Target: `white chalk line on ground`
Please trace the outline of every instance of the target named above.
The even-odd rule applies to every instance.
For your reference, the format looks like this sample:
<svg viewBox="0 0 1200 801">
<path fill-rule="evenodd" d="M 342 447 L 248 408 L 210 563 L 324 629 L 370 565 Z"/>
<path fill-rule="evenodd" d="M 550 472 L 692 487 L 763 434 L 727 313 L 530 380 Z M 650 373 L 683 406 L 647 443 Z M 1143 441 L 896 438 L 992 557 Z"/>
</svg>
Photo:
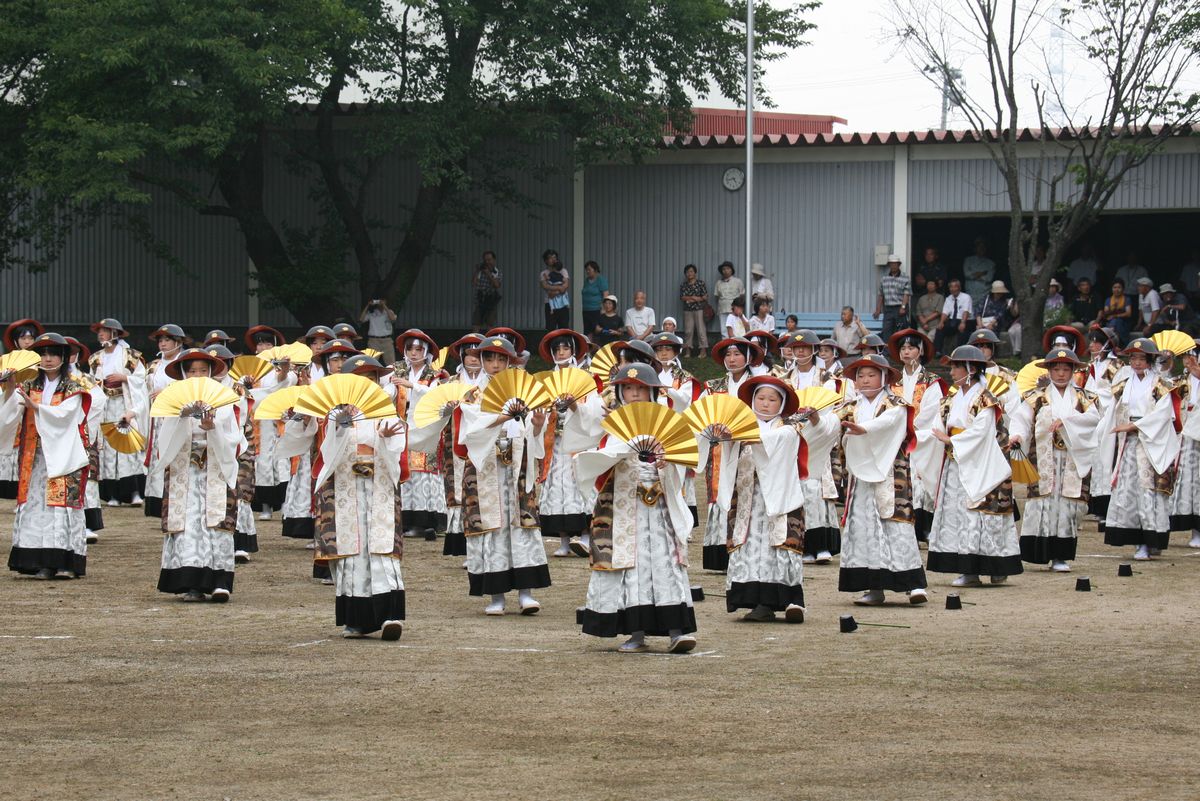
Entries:
<svg viewBox="0 0 1200 801">
<path fill-rule="evenodd" d="M 0 639 L 19 639 L 42 640 L 67 640 L 74 639 L 74 635 L 0 635 Z"/>
</svg>

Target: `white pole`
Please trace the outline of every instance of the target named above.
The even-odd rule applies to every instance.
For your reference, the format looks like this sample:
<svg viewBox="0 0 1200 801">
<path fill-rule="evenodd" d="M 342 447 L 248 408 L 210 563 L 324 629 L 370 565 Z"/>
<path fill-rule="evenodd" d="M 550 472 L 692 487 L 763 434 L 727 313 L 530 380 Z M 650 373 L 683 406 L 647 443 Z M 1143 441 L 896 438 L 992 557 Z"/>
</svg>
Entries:
<svg viewBox="0 0 1200 801">
<path fill-rule="evenodd" d="M 746 75 L 745 174 L 746 202 L 745 233 L 745 266 L 747 278 L 745 289 L 745 312 L 754 313 L 751 288 L 753 283 L 752 268 L 753 181 L 754 93 L 754 0 L 747 0 Z"/>
</svg>

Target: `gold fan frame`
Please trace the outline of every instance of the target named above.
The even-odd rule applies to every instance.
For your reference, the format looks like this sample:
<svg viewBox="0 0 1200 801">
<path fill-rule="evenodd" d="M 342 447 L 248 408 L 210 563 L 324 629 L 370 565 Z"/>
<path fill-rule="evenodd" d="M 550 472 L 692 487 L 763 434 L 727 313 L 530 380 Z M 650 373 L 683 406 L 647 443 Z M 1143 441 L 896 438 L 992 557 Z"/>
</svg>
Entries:
<svg viewBox="0 0 1200 801">
<path fill-rule="evenodd" d="M 618 359 L 612 343 L 607 343 L 596 351 L 592 356 L 589 365 L 589 371 L 594 376 L 598 376 L 602 381 L 607 383 L 611 377 L 612 369 L 616 366 Z"/>
<path fill-rule="evenodd" d="M 1164 330 L 1154 334 L 1151 339 L 1161 351 L 1169 351 L 1176 357 L 1193 350 L 1197 347 L 1194 339 L 1181 331 L 1175 330 Z"/>
<path fill-rule="evenodd" d="M 541 381 L 545 387 L 553 402 L 557 403 L 565 395 L 572 395 L 578 402 L 598 390 L 593 376 L 588 371 L 575 367 L 568 367 L 555 370 L 550 370 L 538 373 L 534 377 Z"/>
<path fill-rule="evenodd" d="M 682 414 L 684 419 L 695 435 L 700 435 L 714 441 L 717 439 L 711 435 L 711 426 L 719 424 L 730 430 L 730 441 L 751 443 L 762 441 L 757 418 L 749 407 L 734 396 L 720 393 L 705 396 L 691 404 Z"/>
<path fill-rule="evenodd" d="M 510 367 L 493 376 L 484 390 L 480 405 L 482 411 L 494 414 L 503 414 L 513 400 L 520 400 L 526 409 L 530 410 L 548 407 L 553 401 L 544 384 L 533 375 L 522 369 Z"/>
<path fill-rule="evenodd" d="M 170 418 L 181 416 L 199 416 L 199 412 L 215 410 L 236 403 L 241 399 L 234 391 L 220 382 L 208 377 L 192 377 L 173 382 L 159 394 L 151 406 L 150 417 Z M 179 401 L 175 395 L 185 395 L 190 397 L 167 414 L 166 409 Z M 181 414 L 191 406 L 193 411 L 187 415 Z M 205 387 L 203 394 L 199 391 L 201 387 Z"/>
<path fill-rule="evenodd" d="M 355 419 L 378 419 L 396 415 L 396 409 L 393 401 L 377 383 L 366 377 L 350 373 L 339 373 L 323 378 L 307 387 L 305 392 L 296 399 L 293 409 L 298 413 L 318 418 L 324 418 L 339 407 L 350 406 L 356 411 Z"/>
<path fill-rule="evenodd" d="M 308 387 L 302 386 L 291 386 L 277 389 L 254 406 L 253 419 L 260 421 L 276 421 L 282 418 L 286 411 L 294 407 L 296 401 Z"/>
<path fill-rule="evenodd" d="M 247 374 L 253 378 L 252 386 L 258 386 L 261 379 L 270 373 L 274 368 L 270 361 L 257 356 L 243 355 L 235 358 L 229 370 L 229 375 L 232 381 L 239 383 Z"/>
<path fill-rule="evenodd" d="M 437 385 L 424 394 L 418 402 L 413 412 L 413 427 L 420 428 L 434 423 L 447 416 L 445 412 L 451 403 L 461 402 L 467 393 L 475 387 L 465 382 L 452 381 Z M 435 413 L 431 413 L 431 407 Z"/>
<path fill-rule="evenodd" d="M 103 422 L 101 426 L 101 432 L 108 444 L 119 453 L 128 454 L 143 452 L 146 446 L 146 438 L 131 424 L 125 426 L 126 431 L 122 432 L 120 423 L 110 422 Z M 139 443 L 130 448 L 129 442 Z"/>
<path fill-rule="evenodd" d="M 698 445 L 692 429 L 682 415 L 663 405 L 651 402 L 638 402 L 621 406 L 603 419 L 602 424 L 604 430 L 642 453 L 648 450 L 641 446 L 653 443 L 662 447 L 665 461 L 692 467 L 698 465 L 699 453 Z M 634 440 L 644 440 L 635 446 Z"/>
</svg>

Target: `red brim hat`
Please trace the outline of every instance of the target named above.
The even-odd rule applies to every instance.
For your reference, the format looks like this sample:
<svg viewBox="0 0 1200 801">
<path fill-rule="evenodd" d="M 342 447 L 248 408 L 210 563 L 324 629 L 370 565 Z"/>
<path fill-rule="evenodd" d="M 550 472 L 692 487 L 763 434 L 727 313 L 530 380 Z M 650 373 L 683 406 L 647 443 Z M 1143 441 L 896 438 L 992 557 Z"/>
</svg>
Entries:
<svg viewBox="0 0 1200 801">
<path fill-rule="evenodd" d="M 843 376 L 851 381 L 855 380 L 858 369 L 865 367 L 871 367 L 879 370 L 884 373 L 883 386 L 888 386 L 897 382 L 901 372 L 891 365 L 863 357 L 843 367 Z"/>
<path fill-rule="evenodd" d="M 906 328 L 895 333 L 888 339 L 888 351 L 894 361 L 901 362 L 899 351 L 902 341 L 907 338 L 918 338 L 922 343 L 922 353 L 919 361 L 924 364 L 930 360 L 934 351 L 933 341 L 921 331 L 911 328 Z"/>
<path fill-rule="evenodd" d="M 525 337 L 513 329 L 505 327 L 497 327 L 488 331 L 485 336 L 487 337 L 500 336 L 511 337 L 514 348 L 517 352 L 523 351 L 527 349 L 527 345 Z"/>
<path fill-rule="evenodd" d="M 251 353 L 255 350 L 256 346 L 254 340 L 256 335 L 262 333 L 268 333 L 272 335 L 275 341 L 275 346 L 286 344 L 286 339 L 282 333 L 272 327 L 264 325 L 257 325 L 248 329 L 243 338 L 244 343 Z"/>
<path fill-rule="evenodd" d="M 780 413 L 782 417 L 789 417 L 797 412 L 799 405 L 798 398 L 793 388 L 786 382 L 774 376 L 764 375 L 750 378 L 739 387 L 738 398 L 753 409 L 752 402 L 755 391 L 760 387 L 769 386 L 779 390 L 783 396 L 784 401 Z"/>
<path fill-rule="evenodd" d="M 763 361 L 764 355 L 762 348 L 756 343 L 740 338 L 725 338 L 716 343 L 711 350 L 710 354 L 713 361 L 723 368 L 724 364 L 724 351 L 730 346 L 749 346 L 751 353 L 748 361 L 749 365 L 757 366 Z"/>
<path fill-rule="evenodd" d="M 427 357 L 434 360 L 438 358 L 440 352 L 440 348 L 434 340 L 423 332 L 417 329 L 409 329 L 398 336 L 395 341 L 395 346 L 398 352 L 403 353 L 408 340 L 413 339 L 418 339 L 425 343 L 427 348 Z"/>
<path fill-rule="evenodd" d="M 464 336 L 447 346 L 450 354 L 453 358 L 461 362 L 462 358 L 461 353 L 461 349 L 478 347 L 483 340 L 483 335 L 472 333 Z"/>
<path fill-rule="evenodd" d="M 1076 354 L 1082 358 L 1087 355 L 1087 337 L 1077 329 L 1068 325 L 1056 325 L 1045 331 L 1042 342 L 1043 350 L 1049 352 L 1056 334 L 1062 334 L 1071 341 L 1073 341 Z"/>
<path fill-rule="evenodd" d="M 772 352 L 776 352 L 780 344 L 778 339 L 773 333 L 760 330 L 746 332 L 744 336 L 747 340 L 754 338 L 760 338 L 766 341 L 766 350 Z"/>
<path fill-rule="evenodd" d="M 210 378 L 221 378 L 227 371 L 227 366 L 224 360 L 208 353 L 202 349 L 192 348 L 182 352 L 178 358 L 167 364 L 164 370 L 167 376 L 176 380 L 184 380 L 183 370 L 185 362 L 189 361 L 202 360 L 207 362 L 211 365 L 210 372 Z"/>
<path fill-rule="evenodd" d="M 76 338 L 72 337 L 64 337 L 70 346 L 79 350 L 80 352 L 79 359 L 86 363 L 90 358 L 91 352 L 89 348 Z"/>
<path fill-rule="evenodd" d="M 541 340 L 539 344 L 539 354 L 544 361 L 553 365 L 554 361 L 549 344 L 557 337 L 569 337 L 575 342 L 575 358 L 581 358 L 589 352 L 589 341 L 585 336 L 571 329 L 557 329 L 547 333 Z"/>
<path fill-rule="evenodd" d="M 6 351 L 12 351 L 17 349 L 14 336 L 15 331 L 20 328 L 27 327 L 32 327 L 35 331 L 35 338 L 45 333 L 45 327 L 39 322 L 31 318 L 27 318 L 15 321 L 7 326 L 3 336 Z"/>
</svg>

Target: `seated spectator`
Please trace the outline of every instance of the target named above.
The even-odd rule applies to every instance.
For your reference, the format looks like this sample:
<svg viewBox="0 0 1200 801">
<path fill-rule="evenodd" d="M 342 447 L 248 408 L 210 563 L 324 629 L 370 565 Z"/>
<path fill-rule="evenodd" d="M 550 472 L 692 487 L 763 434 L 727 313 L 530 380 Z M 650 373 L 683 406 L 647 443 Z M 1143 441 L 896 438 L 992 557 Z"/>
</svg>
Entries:
<svg viewBox="0 0 1200 801">
<path fill-rule="evenodd" d="M 677 331 L 677 321 L 672 317 L 668 316 L 662 321 L 661 332 L 674 333 Z"/>
<path fill-rule="evenodd" d="M 634 292 L 634 306 L 626 310 L 624 320 L 627 336 L 632 339 L 647 340 L 654 332 L 656 320 L 654 309 L 646 305 L 646 295 L 644 291 L 639 290 Z"/>
<path fill-rule="evenodd" d="M 844 306 L 841 312 L 841 319 L 833 326 L 832 337 L 845 354 L 852 355 L 857 355 L 859 351 L 859 342 L 870 333 L 852 307 Z"/>
<path fill-rule="evenodd" d="M 785 320 L 785 326 L 786 332 L 790 333 L 798 330 L 798 317 L 794 314 L 789 314 Z"/>
<path fill-rule="evenodd" d="M 972 300 L 969 294 L 962 292 L 961 282 L 957 279 L 951 279 L 948 284 L 949 292 L 942 306 L 938 327 L 934 340 L 937 353 L 949 353 L 959 342 L 965 343 L 974 326 Z M 947 337 L 950 337 L 951 345 L 946 344 Z"/>
<path fill-rule="evenodd" d="M 989 294 L 977 301 L 974 312 L 977 322 L 977 329 L 991 330 L 999 336 L 1007 333 L 1014 351 L 1019 352 L 1020 344 L 1020 324 L 1016 320 L 1016 303 L 1003 281 L 997 280 L 992 282 Z M 1016 331 L 1012 333 L 1011 328 L 1016 325 Z"/>
<path fill-rule="evenodd" d="M 1158 290 L 1162 304 L 1162 311 L 1158 319 L 1157 330 L 1174 329 L 1180 329 L 1182 325 L 1190 323 L 1196 318 L 1186 295 L 1181 292 L 1177 292 L 1170 283 L 1161 285 Z"/>
<path fill-rule="evenodd" d="M 745 299 L 740 296 L 731 300 L 729 313 L 725 319 L 725 336 L 728 338 L 744 336 L 750 330 L 749 319 L 744 315 L 745 305 Z"/>
<path fill-rule="evenodd" d="M 1047 291 L 1047 296 L 1043 308 L 1043 324 L 1045 328 L 1067 323 L 1070 310 L 1066 308 L 1065 299 L 1061 291 L 1063 285 L 1056 279 L 1051 279 Z"/>
<path fill-rule="evenodd" d="M 1079 278 L 1076 284 L 1076 297 L 1070 302 L 1071 321 L 1081 323 L 1085 328 L 1098 319 L 1102 306 L 1101 301 L 1093 295 L 1093 286 L 1091 280 L 1085 276 Z"/>
<path fill-rule="evenodd" d="M 1098 318 L 1102 327 L 1110 327 L 1117 333 L 1123 343 L 1128 341 L 1133 322 L 1133 311 L 1132 304 L 1126 292 L 1126 284 L 1118 279 L 1113 281 L 1111 294 L 1105 301 Z"/>
<path fill-rule="evenodd" d="M 589 332 L 593 341 L 599 346 L 620 340 L 624 338 L 624 322 L 622 316 L 617 311 L 619 301 L 617 297 L 610 294 L 605 297 L 601 304 L 601 312 L 593 331 Z"/>
<path fill-rule="evenodd" d="M 1162 300 L 1159 294 L 1154 290 L 1152 280 L 1147 277 L 1137 278 L 1138 306 L 1139 311 L 1138 326 L 1141 336 L 1152 336 L 1152 330 L 1162 312 Z"/>
<path fill-rule="evenodd" d="M 939 291 L 937 279 L 929 279 L 924 283 L 925 293 L 917 298 L 915 310 L 917 325 L 920 331 L 931 338 L 935 335 L 940 319 L 945 297 Z"/>
<path fill-rule="evenodd" d="M 756 299 L 754 303 L 755 309 L 755 314 L 750 318 L 749 323 L 750 330 L 774 332 L 776 326 L 775 319 L 771 313 L 771 302 L 763 299 Z"/>
</svg>

